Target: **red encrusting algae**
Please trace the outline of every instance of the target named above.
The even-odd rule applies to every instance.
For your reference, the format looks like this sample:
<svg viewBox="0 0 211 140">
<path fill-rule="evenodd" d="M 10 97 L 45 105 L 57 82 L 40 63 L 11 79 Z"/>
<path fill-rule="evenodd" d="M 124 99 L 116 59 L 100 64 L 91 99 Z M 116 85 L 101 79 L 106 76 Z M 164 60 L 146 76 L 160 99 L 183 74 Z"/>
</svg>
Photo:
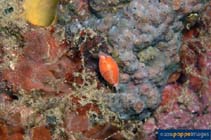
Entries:
<svg viewBox="0 0 211 140">
<path fill-rule="evenodd" d="M 37 90 L 41 90 L 50 93 L 67 93 L 71 91 L 71 87 L 64 81 L 73 80 L 75 79 L 69 77 L 73 77 L 73 73 L 81 71 L 82 67 L 80 58 L 77 58 L 80 60 L 76 61 L 70 58 L 67 54 L 68 49 L 67 45 L 58 45 L 54 37 L 48 32 L 44 30 L 34 31 L 25 33 L 25 45 L 23 49 L 23 53 L 18 56 L 18 60 L 13 69 L 7 69 L 3 71 L 3 78 L 8 81 L 8 83 L 12 85 L 15 90 L 23 89 L 27 91 Z"/>
</svg>

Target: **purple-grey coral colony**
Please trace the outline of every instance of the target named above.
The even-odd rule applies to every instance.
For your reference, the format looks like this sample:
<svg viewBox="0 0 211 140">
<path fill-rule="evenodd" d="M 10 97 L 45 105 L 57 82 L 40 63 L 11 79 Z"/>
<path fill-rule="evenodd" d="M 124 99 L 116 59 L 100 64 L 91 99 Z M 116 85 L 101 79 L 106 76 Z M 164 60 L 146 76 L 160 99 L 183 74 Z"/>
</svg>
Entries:
<svg viewBox="0 0 211 140">
<path fill-rule="evenodd" d="M 149 116 L 152 112 L 159 104 L 161 100 L 161 91 L 167 80 L 168 76 L 179 68 L 179 60 L 178 51 L 181 45 L 181 32 L 186 26 L 182 19 L 189 14 L 194 13 L 199 13 L 205 6 L 206 2 L 197 0 L 181 1 L 179 6 L 172 3 L 175 1 L 163 0 L 119 0 L 115 1 L 89 0 L 89 8 L 93 14 L 86 18 L 73 21 L 70 23 L 66 24 L 66 33 L 68 37 L 78 33 L 81 28 L 90 28 L 106 38 L 108 44 L 113 50 L 105 53 L 116 54 L 120 69 L 120 77 L 119 92 L 111 96 L 108 105 L 111 110 L 118 113 L 121 119 L 137 119 L 141 120 Z"/>
</svg>

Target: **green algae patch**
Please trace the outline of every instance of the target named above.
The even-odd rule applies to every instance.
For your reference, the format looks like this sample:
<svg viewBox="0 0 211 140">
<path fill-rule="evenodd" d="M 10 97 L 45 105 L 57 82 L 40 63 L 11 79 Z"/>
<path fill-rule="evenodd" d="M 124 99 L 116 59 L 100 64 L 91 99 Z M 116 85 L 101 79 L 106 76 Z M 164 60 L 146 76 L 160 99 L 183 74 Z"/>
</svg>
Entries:
<svg viewBox="0 0 211 140">
<path fill-rule="evenodd" d="M 139 61 L 144 63 L 154 60 L 156 56 L 157 56 L 161 53 L 158 52 L 160 52 L 157 48 L 153 47 L 149 46 L 151 47 L 149 47 L 146 49 L 138 53 L 138 55 Z"/>
</svg>

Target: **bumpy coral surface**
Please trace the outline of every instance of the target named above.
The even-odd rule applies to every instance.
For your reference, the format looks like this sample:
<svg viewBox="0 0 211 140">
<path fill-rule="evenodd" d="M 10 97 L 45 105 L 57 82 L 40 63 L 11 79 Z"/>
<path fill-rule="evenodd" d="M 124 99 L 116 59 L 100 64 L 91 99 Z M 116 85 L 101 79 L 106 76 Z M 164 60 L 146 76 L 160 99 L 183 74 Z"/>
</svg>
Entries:
<svg viewBox="0 0 211 140">
<path fill-rule="evenodd" d="M 90 0 L 89 2 L 89 6 L 92 10 L 92 14 L 94 15 L 85 20 L 80 20 L 66 25 L 66 29 L 67 36 L 71 36 L 76 33 L 82 28 L 91 28 L 100 34 L 102 34 L 107 37 L 107 44 L 111 49 L 104 53 L 110 53 L 115 58 L 119 65 L 120 69 L 120 82 L 119 86 L 121 94 L 111 98 L 111 100 L 120 100 L 116 103 L 110 104 L 110 108 L 115 112 L 118 112 L 121 119 L 129 119 L 133 118 L 142 120 L 143 119 L 151 114 L 150 110 L 154 110 L 159 104 L 161 100 L 161 91 L 164 85 L 165 85 L 170 74 L 176 71 L 179 67 L 179 49 L 181 45 L 181 32 L 187 24 L 182 22 L 181 18 L 185 17 L 187 13 L 200 12 L 204 7 L 205 3 L 201 3 L 194 0 L 190 2 L 180 1 L 179 2 L 173 1 L 174 2 L 151 0 L 138 0 L 119 2 L 119 6 L 115 11 L 114 8 L 118 2 L 114 3 L 113 1 L 105 2 Z M 138 112 L 135 107 L 138 102 L 140 108 Z M 134 97 L 137 101 L 133 101 Z M 109 8 L 104 8 L 105 5 Z M 120 102 L 121 105 L 117 104 Z"/>
<path fill-rule="evenodd" d="M 203 13 L 202 19 L 201 23 L 190 30 L 186 31 L 183 36 L 183 43 L 180 52 L 181 65 L 182 69 L 180 78 L 176 82 L 166 85 L 162 93 L 162 101 L 154 116 L 157 122 L 152 123 L 154 127 L 162 129 L 211 129 L 210 116 L 211 116 L 210 109 L 211 108 L 210 101 L 211 90 L 210 89 L 210 57 L 210 32 L 206 32 L 210 30 L 210 9 L 209 5 Z M 151 128 L 152 124 L 144 123 L 145 128 Z M 155 130 L 149 134 L 155 139 Z"/>
</svg>

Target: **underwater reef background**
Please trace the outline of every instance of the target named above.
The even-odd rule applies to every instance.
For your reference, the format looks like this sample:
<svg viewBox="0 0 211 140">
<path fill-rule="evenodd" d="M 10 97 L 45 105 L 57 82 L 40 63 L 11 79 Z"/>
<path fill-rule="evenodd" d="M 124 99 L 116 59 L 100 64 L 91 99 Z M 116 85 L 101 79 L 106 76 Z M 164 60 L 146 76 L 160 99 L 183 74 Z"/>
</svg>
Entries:
<svg viewBox="0 0 211 140">
<path fill-rule="evenodd" d="M 207 0 L 111 0 L 104 1 L 100 0 L 65 0 L 55 1 L 56 6 L 43 5 L 40 9 L 36 0 L 23 6 L 25 1 L 17 0 L 0 0 L 0 7 L 0 136 L 0 140 L 156 140 L 157 129 L 211 129 L 211 18 L 211 1 Z M 119 72 L 118 88 L 114 87 L 102 77 L 99 68 L 99 56 L 100 52 L 111 56 L 118 66 Z M 48 4 L 49 0 L 43 0 L 44 3 Z M 49 14 L 49 7 L 54 13 Z M 108 75 L 112 77 L 117 75 Z"/>
</svg>

